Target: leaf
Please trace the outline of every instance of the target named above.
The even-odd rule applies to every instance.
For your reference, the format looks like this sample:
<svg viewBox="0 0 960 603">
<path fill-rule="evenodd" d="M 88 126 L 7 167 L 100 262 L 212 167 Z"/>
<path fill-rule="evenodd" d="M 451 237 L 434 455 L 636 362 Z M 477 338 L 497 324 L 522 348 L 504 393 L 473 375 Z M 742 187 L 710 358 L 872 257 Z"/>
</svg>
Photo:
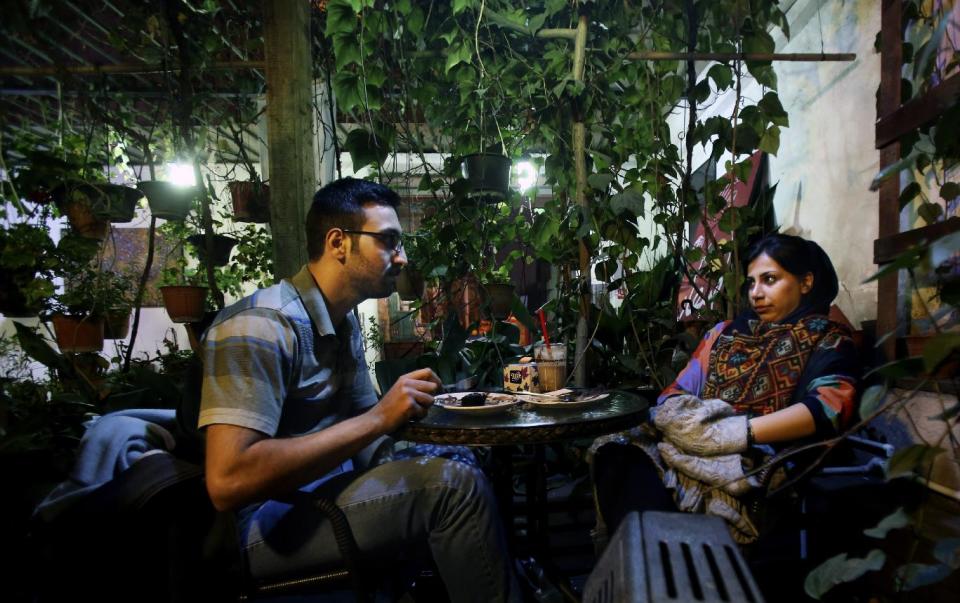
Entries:
<svg viewBox="0 0 960 603">
<path fill-rule="evenodd" d="M 952 332 L 948 332 L 939 334 L 927 341 L 923 349 L 923 360 L 925 369 L 929 372 L 934 371 L 941 363 L 945 359 L 955 351 L 960 350 L 960 333 Z"/>
<path fill-rule="evenodd" d="M 746 63 L 749 72 L 761 85 L 774 90 L 777 88 L 777 79 L 776 74 L 769 62 L 763 63 L 748 61 Z"/>
<path fill-rule="evenodd" d="M 935 203 L 925 202 L 917 210 L 918 215 L 924 219 L 929 224 L 934 224 L 943 213 L 943 209 L 940 205 Z"/>
<path fill-rule="evenodd" d="M 789 122 L 788 115 L 775 92 L 767 92 L 757 105 L 770 122 L 776 125 L 784 127 L 789 127 Z"/>
<path fill-rule="evenodd" d="M 775 125 L 765 131 L 759 143 L 758 148 L 772 155 L 776 156 L 780 145 L 780 128 Z"/>
<path fill-rule="evenodd" d="M 960 232 L 955 232 L 936 239 L 929 247 L 930 261 L 931 267 L 936 268 L 949 260 L 960 251 Z"/>
<path fill-rule="evenodd" d="M 606 174 L 592 173 L 587 180 L 590 187 L 601 191 L 605 191 L 609 187 L 610 183 L 614 180 L 614 176 L 611 174 Z"/>
<path fill-rule="evenodd" d="M 470 63 L 472 52 L 470 48 L 466 45 L 461 45 L 447 55 L 444 73 L 448 74 L 452 68 L 461 63 Z"/>
<path fill-rule="evenodd" d="M 880 170 L 874 177 L 870 185 L 870 191 L 878 191 L 883 181 L 890 177 L 898 174 L 902 171 L 909 168 L 915 159 L 915 155 L 910 155 Z"/>
<path fill-rule="evenodd" d="M 919 563 L 910 563 L 897 568 L 897 577 L 902 583 L 902 590 L 907 591 L 915 589 L 920 587 L 938 583 L 947 578 L 954 571 L 946 565 L 931 565 Z"/>
<path fill-rule="evenodd" d="M 878 549 L 872 549 L 865 558 L 849 558 L 846 553 L 842 553 L 829 559 L 810 572 L 805 579 L 804 590 L 811 597 L 818 600 L 836 585 L 853 581 L 870 571 L 876 571 L 882 568 L 886 559 L 885 554 Z"/>
<path fill-rule="evenodd" d="M 953 569 L 960 569 L 960 538 L 944 538 L 937 541 L 934 546 L 933 555 L 937 560 Z"/>
<path fill-rule="evenodd" d="M 887 390 L 886 385 L 873 385 L 866 390 L 861 397 L 859 408 L 860 418 L 864 419 L 872 414 L 880 405 L 886 396 Z"/>
<path fill-rule="evenodd" d="M 387 157 L 388 149 L 384 139 L 362 128 L 358 128 L 349 132 L 344 143 L 344 149 L 350 153 L 355 171 L 373 163 L 380 163 Z"/>
<path fill-rule="evenodd" d="M 69 368 L 69 363 L 47 343 L 45 339 L 36 333 L 32 329 L 14 321 L 14 325 L 17 335 L 17 339 L 24 352 L 36 361 L 53 370 L 61 370 Z"/>
<path fill-rule="evenodd" d="M 472 0 L 453 0 L 452 10 L 453 16 L 458 14 L 473 4 Z"/>
<path fill-rule="evenodd" d="M 638 187 L 631 186 L 623 191 L 612 196 L 610 200 L 610 209 L 616 214 L 621 214 L 625 212 L 629 212 L 638 217 L 644 216 L 645 212 L 644 198 L 642 193 Z"/>
<path fill-rule="evenodd" d="M 953 182 L 947 182 L 941 186 L 939 193 L 941 198 L 948 202 L 951 201 L 960 195 L 960 184 Z"/>
<path fill-rule="evenodd" d="M 934 460 L 936 456 L 943 452 L 942 448 L 923 445 L 912 445 L 897 451 L 889 461 L 886 470 L 887 481 L 900 477 L 907 476 L 914 474 L 918 468 L 922 471 Z"/>
<path fill-rule="evenodd" d="M 922 359 L 914 357 L 892 361 L 870 370 L 864 376 L 864 378 L 876 375 L 889 379 L 897 379 L 905 377 L 915 376 L 923 371 Z"/>
<path fill-rule="evenodd" d="M 869 537 L 878 539 L 882 539 L 886 537 L 889 531 L 905 527 L 911 524 L 912 518 L 904 511 L 903 507 L 898 507 L 895 511 L 881 520 L 875 527 L 864 530 L 864 534 Z"/>
<path fill-rule="evenodd" d="M 899 198 L 899 207 L 901 210 L 905 207 L 921 192 L 921 188 L 918 182 L 914 181 L 907 185 L 902 191 Z"/>
<path fill-rule="evenodd" d="M 718 90 L 723 90 L 731 86 L 733 82 L 733 77 L 731 68 L 729 66 L 722 64 L 715 64 L 707 71 L 707 77 L 713 80 Z"/>
</svg>

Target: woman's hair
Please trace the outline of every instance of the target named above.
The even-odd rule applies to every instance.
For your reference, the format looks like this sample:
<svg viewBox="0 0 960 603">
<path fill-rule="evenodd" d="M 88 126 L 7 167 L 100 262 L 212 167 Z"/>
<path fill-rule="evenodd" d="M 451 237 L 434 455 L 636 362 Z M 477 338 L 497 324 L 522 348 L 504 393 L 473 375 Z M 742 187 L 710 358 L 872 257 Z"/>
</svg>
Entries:
<svg viewBox="0 0 960 603">
<path fill-rule="evenodd" d="M 776 233 L 767 236 L 753 244 L 749 249 L 745 263 L 745 268 L 762 254 L 766 254 L 793 275 L 801 279 L 809 272 L 814 276 L 812 290 L 802 297 L 800 305 L 792 316 L 799 316 L 810 313 L 828 314 L 830 305 L 837 295 L 839 290 L 837 275 L 830 259 L 821 247 L 815 242 L 795 236 Z"/>
</svg>

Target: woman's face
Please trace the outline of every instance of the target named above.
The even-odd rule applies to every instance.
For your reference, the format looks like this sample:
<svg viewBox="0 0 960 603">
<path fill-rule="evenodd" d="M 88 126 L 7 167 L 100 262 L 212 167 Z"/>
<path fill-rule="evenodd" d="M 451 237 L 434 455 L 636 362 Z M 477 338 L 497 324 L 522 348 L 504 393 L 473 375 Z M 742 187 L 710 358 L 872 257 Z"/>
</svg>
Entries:
<svg viewBox="0 0 960 603">
<path fill-rule="evenodd" d="M 750 305 L 763 322 L 780 322 L 800 306 L 802 296 L 811 290 L 813 283 L 813 276 L 811 272 L 800 278 L 784 269 L 781 265 L 764 252 L 748 265 L 747 280 Z"/>
</svg>

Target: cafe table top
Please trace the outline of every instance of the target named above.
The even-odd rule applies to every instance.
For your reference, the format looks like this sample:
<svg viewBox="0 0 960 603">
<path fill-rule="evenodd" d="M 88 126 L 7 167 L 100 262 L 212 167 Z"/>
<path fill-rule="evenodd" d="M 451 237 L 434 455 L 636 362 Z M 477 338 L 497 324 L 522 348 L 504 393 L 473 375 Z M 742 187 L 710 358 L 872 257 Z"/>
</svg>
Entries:
<svg viewBox="0 0 960 603">
<path fill-rule="evenodd" d="M 608 396 L 589 405 L 572 408 L 554 408 L 522 402 L 496 414 L 475 414 L 453 411 L 434 405 L 423 418 L 409 423 L 394 434 L 396 438 L 416 442 L 450 445 L 489 446 L 550 443 L 565 440 L 599 436 L 631 428 L 645 419 L 649 401 L 636 393 L 609 389 Z"/>
</svg>

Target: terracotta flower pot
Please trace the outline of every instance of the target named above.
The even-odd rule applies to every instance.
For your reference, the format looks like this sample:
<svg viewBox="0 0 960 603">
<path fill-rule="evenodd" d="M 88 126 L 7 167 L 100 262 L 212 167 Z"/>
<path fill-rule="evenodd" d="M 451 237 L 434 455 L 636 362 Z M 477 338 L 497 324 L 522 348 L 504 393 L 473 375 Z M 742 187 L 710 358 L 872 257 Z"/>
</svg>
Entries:
<svg viewBox="0 0 960 603">
<path fill-rule="evenodd" d="M 80 196 L 68 195 L 60 205 L 61 210 L 66 216 L 71 227 L 82 237 L 103 240 L 109 231 L 110 224 L 107 219 L 96 214 L 89 201 Z"/>
<path fill-rule="evenodd" d="M 270 221 L 269 200 L 269 186 L 263 182 L 243 181 L 232 181 L 227 184 L 231 195 L 235 222 L 267 223 Z"/>
<path fill-rule="evenodd" d="M 59 349 L 64 353 L 98 352 L 102 349 L 104 341 L 104 322 L 101 317 L 79 316 L 56 314 L 52 319 Z"/>
<path fill-rule="evenodd" d="M 184 285 L 186 286 L 166 286 L 160 288 L 166 310 L 171 320 L 176 323 L 183 323 L 196 322 L 202 320 L 205 314 L 205 303 L 207 291 L 207 287 Z"/>
</svg>

